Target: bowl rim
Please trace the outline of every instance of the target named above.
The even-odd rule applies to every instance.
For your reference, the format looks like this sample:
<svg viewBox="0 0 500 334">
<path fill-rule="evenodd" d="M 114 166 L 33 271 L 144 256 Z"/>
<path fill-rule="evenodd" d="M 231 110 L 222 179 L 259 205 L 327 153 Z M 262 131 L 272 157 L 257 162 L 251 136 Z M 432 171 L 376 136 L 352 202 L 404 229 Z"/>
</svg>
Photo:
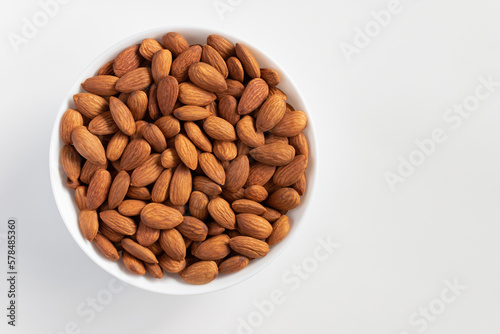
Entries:
<svg viewBox="0 0 500 334">
<path fill-rule="evenodd" d="M 178 32 L 182 34 L 202 34 L 206 36 L 213 34 L 220 35 L 234 43 L 242 43 L 254 53 L 258 54 L 256 58 L 264 57 L 273 67 L 293 90 L 293 95 L 308 117 L 307 136 L 309 148 L 309 163 L 307 171 L 307 187 L 305 196 L 307 196 L 307 205 L 303 205 L 303 210 L 299 220 L 305 220 L 310 211 L 310 207 L 316 192 L 316 176 L 318 172 L 317 142 L 310 110 L 303 96 L 292 79 L 275 59 L 249 41 L 220 30 L 202 26 L 174 25 L 167 25 L 148 29 L 129 36 L 113 44 L 97 56 L 86 66 L 66 93 L 54 121 L 49 148 L 49 169 L 51 188 L 61 219 L 72 237 L 82 251 L 95 263 L 102 269 L 117 279 L 133 286 L 152 292 L 170 295 L 198 295 L 217 291 L 225 289 L 247 280 L 263 270 L 283 254 L 284 250 L 295 240 L 304 223 L 295 222 L 284 240 L 280 243 L 281 247 L 275 250 L 273 245 L 270 252 L 265 258 L 258 259 L 258 265 L 253 268 L 248 267 L 238 273 L 238 276 L 219 284 L 214 284 L 218 279 L 204 285 L 192 285 L 183 282 L 187 288 L 179 290 L 155 288 L 150 284 L 144 285 L 143 281 L 139 281 L 136 275 L 129 273 L 119 275 L 109 264 L 118 267 L 116 263 L 104 258 L 98 254 L 91 254 L 85 243 L 89 242 L 83 238 L 79 230 L 70 227 L 69 222 L 64 211 L 65 204 L 58 192 L 61 185 L 60 147 L 63 143 L 60 138 L 59 128 L 62 116 L 67 109 L 71 107 L 72 95 L 82 91 L 80 84 L 90 76 L 90 69 L 98 65 L 102 66 L 121 50 L 128 46 L 139 43 L 145 38 L 157 38 L 156 36 L 170 32 Z M 78 212 L 76 211 L 76 223 L 78 220 Z M 71 190 L 65 186 L 66 191 Z"/>
</svg>

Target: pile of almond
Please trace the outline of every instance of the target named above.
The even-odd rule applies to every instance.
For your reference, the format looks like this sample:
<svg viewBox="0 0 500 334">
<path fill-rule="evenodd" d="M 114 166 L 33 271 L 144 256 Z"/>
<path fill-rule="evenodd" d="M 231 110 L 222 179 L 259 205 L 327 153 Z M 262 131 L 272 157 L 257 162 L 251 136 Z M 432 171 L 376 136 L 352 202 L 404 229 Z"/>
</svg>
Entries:
<svg viewBox="0 0 500 334">
<path fill-rule="evenodd" d="M 261 68 L 251 51 L 240 43 L 235 45 L 219 35 L 209 35 L 205 45 L 190 45 L 182 35 L 172 32 L 163 36 L 161 43 L 154 39 L 147 39 L 122 51 L 112 60 L 102 66 L 96 76 L 87 79 L 81 84 L 85 92 L 73 95 L 75 108 L 65 111 L 60 123 L 60 135 L 65 144 L 61 153 L 62 166 L 67 176 L 67 186 L 75 190 L 76 202 L 79 208 L 79 226 L 84 237 L 90 241 L 110 260 L 117 261 L 121 258 L 126 268 L 134 274 L 145 275 L 146 271 L 155 278 L 162 278 L 165 272 L 178 273 L 183 280 L 192 284 L 206 284 L 221 274 L 236 272 L 246 267 L 251 260 L 265 256 L 273 245 L 279 242 L 287 235 L 290 225 L 286 212 L 297 207 L 306 187 L 305 171 L 308 163 L 308 144 L 303 131 L 307 124 L 306 114 L 287 103 L 287 95 L 277 87 L 280 81 L 278 73 L 273 69 Z"/>
</svg>

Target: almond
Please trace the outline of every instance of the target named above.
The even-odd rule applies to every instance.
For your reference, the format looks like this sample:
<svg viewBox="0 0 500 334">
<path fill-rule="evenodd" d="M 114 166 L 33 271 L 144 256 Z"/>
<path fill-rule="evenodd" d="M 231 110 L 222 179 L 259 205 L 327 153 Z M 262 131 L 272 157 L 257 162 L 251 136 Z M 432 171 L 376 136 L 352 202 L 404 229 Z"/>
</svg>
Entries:
<svg viewBox="0 0 500 334">
<path fill-rule="evenodd" d="M 230 78 L 231 78 L 240 82 L 243 82 L 245 73 L 243 67 L 243 66 L 238 58 L 234 57 L 230 57 L 226 61 Z"/>
<path fill-rule="evenodd" d="M 123 75 L 116 83 L 116 90 L 120 92 L 129 93 L 147 88 L 152 82 L 152 76 L 150 68 L 143 67 L 139 67 Z"/>
<path fill-rule="evenodd" d="M 189 216 L 185 216 L 183 222 L 175 228 L 183 235 L 183 236 L 191 240 L 196 241 L 203 241 L 207 238 L 208 229 L 204 222 L 197 218 Z"/>
<path fill-rule="evenodd" d="M 188 283 L 198 285 L 206 284 L 214 280 L 218 275 L 218 267 L 214 261 L 200 261 L 191 265 L 185 269 L 180 273 L 181 278 Z"/>
<path fill-rule="evenodd" d="M 158 51 L 153 55 L 151 67 L 152 71 L 152 75 L 155 83 L 157 84 L 170 74 L 171 67 L 172 63 L 172 55 L 171 51 L 163 49 L 163 50 Z"/>
<path fill-rule="evenodd" d="M 158 85 L 157 92 L 158 105 L 163 115 L 168 115 L 172 113 L 175 104 L 178 96 L 179 88 L 177 80 L 171 76 L 167 76 L 161 80 Z"/>
<path fill-rule="evenodd" d="M 115 86 L 119 78 L 115 76 L 109 75 L 98 75 L 100 76 L 91 77 L 85 80 L 81 85 L 83 89 L 90 93 L 103 96 L 109 96 L 114 95 L 118 93 L 118 91 Z"/>
<path fill-rule="evenodd" d="M 93 241 L 96 246 L 101 252 L 105 257 L 112 261 L 117 261 L 121 258 L 120 257 L 116 248 L 106 237 L 101 234 L 97 234 L 93 240 Z"/>
<path fill-rule="evenodd" d="M 292 145 L 295 149 L 297 155 L 304 155 L 307 159 L 309 155 L 309 148 L 307 139 L 303 132 L 302 132 L 294 136 L 290 137 L 289 140 L 290 145 Z"/>
<path fill-rule="evenodd" d="M 98 115 L 108 110 L 109 110 L 109 106 L 108 101 L 101 96 L 89 93 L 80 93 L 73 95 L 73 99 L 76 109 L 84 115 L 90 119 L 92 119 Z"/>
<path fill-rule="evenodd" d="M 178 155 L 181 160 L 189 169 L 194 170 L 198 167 L 198 156 L 195 145 L 189 140 L 189 138 L 182 134 L 178 134 L 175 138 L 175 148 Z"/>
<path fill-rule="evenodd" d="M 295 154 L 295 150 L 292 146 L 284 144 L 280 142 L 276 142 L 258 147 L 250 151 L 250 155 L 259 162 L 270 165 L 275 166 L 282 166 L 286 165 L 291 162 L 294 158 Z"/>
<path fill-rule="evenodd" d="M 290 137 L 295 136 L 301 133 L 307 125 L 307 117 L 304 112 L 300 111 L 294 111 L 286 113 L 285 114 L 278 124 L 270 130 L 270 132 L 277 135 L 286 137 Z"/>
<path fill-rule="evenodd" d="M 72 144 L 71 135 L 72 131 L 77 127 L 83 125 L 83 118 L 81 114 L 77 111 L 73 109 L 68 109 L 63 115 L 61 119 L 60 126 L 60 136 L 62 140 L 65 144 Z"/>
<path fill-rule="evenodd" d="M 142 58 L 139 50 L 141 45 L 133 45 L 123 50 L 115 59 L 113 65 L 113 70 L 117 77 L 121 77 L 127 73 L 139 67 L 141 63 L 143 58 Z"/>
<path fill-rule="evenodd" d="M 279 96 L 286 101 L 287 99 L 287 95 L 282 91 L 279 88 L 275 87 L 269 87 L 269 97 L 271 96 L 275 96 L 275 95 Z"/>
<path fill-rule="evenodd" d="M 254 118 L 248 115 L 241 118 L 236 125 L 236 129 L 238 136 L 243 143 L 250 147 L 256 147 L 261 146 L 265 144 L 265 137 L 263 132 L 256 130 Z"/>
<path fill-rule="evenodd" d="M 306 173 L 302 174 L 298 181 L 292 186 L 298 193 L 301 197 L 302 196 L 305 194 L 306 188 Z"/>
<path fill-rule="evenodd" d="M 121 245 L 125 251 L 129 253 L 135 257 L 147 263 L 158 263 L 158 261 L 155 255 L 148 249 L 129 238 L 125 238 L 121 240 Z"/>
<path fill-rule="evenodd" d="M 179 261 L 185 258 L 186 254 L 186 246 L 182 236 L 177 229 L 171 228 L 173 229 L 166 229 L 161 231 L 159 241 L 160 245 L 167 255 L 171 258 L 175 260 Z"/>
<path fill-rule="evenodd" d="M 113 67 L 114 61 L 114 60 L 115 59 L 111 60 L 106 63 L 98 70 L 97 75 L 114 75 Z"/>
<path fill-rule="evenodd" d="M 251 258 L 260 258 L 266 255 L 269 251 L 269 245 L 265 242 L 251 237 L 245 236 L 236 236 L 238 237 L 231 238 L 229 242 L 230 247 L 236 252 L 244 256 Z"/>
<path fill-rule="evenodd" d="M 73 181 L 77 181 L 80 175 L 81 169 L 81 157 L 73 146 L 68 145 L 64 145 L 61 151 L 61 163 L 64 170 L 69 179 Z"/>
<path fill-rule="evenodd" d="M 156 40 L 155 39 L 147 38 L 142 41 L 140 46 L 139 51 L 143 58 L 150 61 L 152 60 L 155 53 L 161 50 L 163 50 L 163 46 Z"/>
<path fill-rule="evenodd" d="M 126 235 L 133 235 L 136 231 L 136 225 L 134 221 L 130 218 L 122 215 L 115 210 L 106 210 L 100 212 L 99 215 L 102 220 L 108 227 L 117 232 Z"/>
<path fill-rule="evenodd" d="M 249 262 L 249 258 L 242 256 L 239 255 L 228 258 L 219 264 L 219 273 L 224 274 L 232 273 L 237 272 L 241 270 L 247 266 Z"/>
<path fill-rule="evenodd" d="M 268 165 L 259 162 L 255 162 L 250 165 L 249 175 L 245 185 L 247 186 L 257 185 L 262 186 L 268 182 L 273 176 L 277 167 Z"/>
<path fill-rule="evenodd" d="M 221 99 L 225 96 L 232 96 L 236 98 L 240 98 L 242 95 L 244 91 L 245 87 L 241 82 L 234 80 L 230 79 L 226 79 L 227 90 L 223 91 L 225 92 L 219 93 L 217 95 L 219 99 Z"/>
<path fill-rule="evenodd" d="M 267 99 L 269 92 L 269 88 L 267 84 L 264 80 L 259 78 L 255 78 L 250 81 L 245 88 L 243 92 L 240 100 L 238 106 L 238 113 L 242 115 L 248 114 L 256 109 Z"/>
<path fill-rule="evenodd" d="M 161 154 L 157 153 L 150 155 L 145 161 L 145 162 L 138 167 L 133 171 L 131 175 L 130 184 L 135 187 L 139 187 L 146 186 L 156 181 L 163 171 L 164 169 L 160 162 L 161 158 Z"/>
<path fill-rule="evenodd" d="M 296 190 L 292 188 L 282 188 L 270 194 L 267 200 L 267 204 L 273 208 L 280 210 L 290 210 L 296 207 L 300 204 L 300 197 Z"/>
<path fill-rule="evenodd" d="M 252 237 L 258 239 L 264 239 L 270 236 L 273 229 L 270 223 L 265 219 L 255 214 L 247 213 L 241 213 L 236 216 L 238 226 L 238 230 L 244 235 Z"/>
<path fill-rule="evenodd" d="M 160 265 L 156 263 L 144 263 L 146 271 L 153 277 L 159 279 L 163 278 L 164 275 L 162 269 Z"/>
<path fill-rule="evenodd" d="M 143 128 L 149 123 L 143 120 L 139 120 L 135 122 L 136 126 L 136 131 L 131 137 L 130 135 L 130 140 L 141 139 L 143 138 Z"/>
<path fill-rule="evenodd" d="M 265 140 L 265 144 L 269 144 L 277 142 L 280 142 L 287 145 L 289 144 L 289 141 L 287 137 L 278 136 L 271 133 L 266 133 Z"/>
<path fill-rule="evenodd" d="M 202 45 L 202 54 L 201 61 L 210 65 L 216 69 L 224 78 L 228 78 L 228 69 L 226 63 L 220 53 L 213 48 L 209 45 Z"/>
<path fill-rule="evenodd" d="M 214 116 L 210 116 L 204 121 L 203 127 L 208 136 L 216 140 L 225 141 L 234 141 L 237 139 L 236 134 L 234 127 L 228 122 L 222 118 Z"/>
<path fill-rule="evenodd" d="M 288 165 L 279 167 L 273 177 L 273 180 L 276 185 L 283 187 L 287 187 L 292 185 L 296 183 L 301 177 L 304 173 L 306 169 L 308 163 L 307 158 L 303 155 L 297 155 Z"/>
<path fill-rule="evenodd" d="M 117 132 L 111 139 L 106 148 L 106 157 L 111 161 L 115 161 L 119 160 L 123 153 L 128 143 L 129 139 L 130 138 L 121 132 Z"/>
<path fill-rule="evenodd" d="M 237 105 L 238 103 L 235 97 L 228 95 L 220 99 L 218 107 L 218 110 L 220 117 L 231 123 L 234 127 L 239 120 L 240 120 L 240 116 L 237 111 Z"/>
<path fill-rule="evenodd" d="M 174 168 L 178 166 L 181 162 L 181 160 L 176 151 L 175 148 L 167 148 L 166 150 L 162 152 L 161 159 L 161 163 L 163 167 L 168 168 Z"/>
<path fill-rule="evenodd" d="M 231 141 L 221 141 L 215 140 L 213 146 L 213 152 L 214 154 L 219 160 L 224 161 L 229 161 L 234 159 L 237 155 L 237 147 L 235 143 Z"/>
<path fill-rule="evenodd" d="M 267 84 L 271 87 L 273 87 L 279 84 L 280 80 L 279 73 L 275 70 L 267 68 L 261 68 L 260 70 L 261 74 L 261 78 L 265 80 Z"/>
<path fill-rule="evenodd" d="M 144 201 L 151 200 L 151 195 L 149 189 L 145 187 L 136 187 L 130 186 L 128 192 L 127 191 L 127 196 L 133 199 L 140 200 Z"/>
<path fill-rule="evenodd" d="M 261 215 L 265 213 L 266 211 L 265 207 L 255 201 L 247 199 L 239 199 L 230 204 L 232 205 L 231 206 L 235 212 L 242 213 L 248 213 L 256 215 Z"/>
<path fill-rule="evenodd" d="M 86 197 L 87 191 L 87 187 L 85 186 L 80 186 L 75 189 L 75 200 L 79 209 L 82 210 L 86 209 L 87 207 L 87 201 Z"/>
<path fill-rule="evenodd" d="M 199 162 L 201 168 L 206 175 L 215 182 L 221 185 L 224 185 L 226 176 L 224 169 L 220 163 L 214 155 L 210 153 L 202 153 L 199 157 Z"/>
<path fill-rule="evenodd" d="M 119 129 L 113 118 L 113 117 L 110 111 L 100 114 L 91 120 L 88 126 L 88 130 L 95 135 L 107 135 L 116 133 Z"/>
<path fill-rule="evenodd" d="M 165 205 L 158 203 L 148 203 L 142 210 L 140 216 L 143 223 L 152 228 L 159 229 L 169 229 L 173 228 L 178 225 L 183 221 L 183 216 L 176 210 Z"/>
<path fill-rule="evenodd" d="M 164 116 L 159 118 L 154 124 L 161 130 L 164 135 L 166 139 L 172 138 L 180 132 L 180 124 L 179 120 L 174 117 L 170 115 L 166 116 Z"/>
<path fill-rule="evenodd" d="M 87 208 L 93 210 L 97 209 L 107 199 L 109 191 L 111 184 L 111 176 L 108 171 L 103 169 L 98 169 L 95 173 L 92 178 L 88 187 L 87 194 Z"/>
<path fill-rule="evenodd" d="M 272 223 L 281 217 L 281 213 L 278 211 L 274 209 L 267 207 L 266 208 L 267 212 L 263 214 L 262 217 Z"/>
<path fill-rule="evenodd" d="M 151 147 L 146 140 L 142 139 L 134 139 L 127 145 L 122 155 L 120 162 L 121 168 L 126 171 L 132 170 L 143 164 L 147 160 L 150 155 L 151 151 Z"/>
<path fill-rule="evenodd" d="M 168 195 L 169 187 L 173 172 L 172 173 L 172 169 L 165 169 L 158 178 L 155 183 L 151 192 L 152 201 L 155 202 L 163 202 L 167 199 Z"/>
<path fill-rule="evenodd" d="M 271 96 L 263 103 L 258 113 L 256 121 L 257 129 L 260 131 L 267 131 L 271 129 L 278 124 L 285 114 L 286 110 L 286 102 L 279 96 Z"/>
<path fill-rule="evenodd" d="M 193 45 L 178 55 L 176 59 L 172 62 L 171 71 L 171 75 L 176 78 L 179 83 L 185 81 L 188 77 L 188 71 L 191 65 L 195 63 L 200 61 L 202 52 L 202 48 L 198 45 Z"/>
<path fill-rule="evenodd" d="M 118 212 L 123 215 L 126 216 L 139 216 L 142 210 L 146 205 L 146 202 L 139 200 L 132 199 L 128 199 L 126 200 L 121 202 L 118 207 Z"/>
<path fill-rule="evenodd" d="M 174 116 L 183 121 L 196 121 L 204 119 L 212 115 L 211 114 L 207 109 L 201 107 L 189 105 L 188 105 L 180 107 L 174 110 Z"/>
<path fill-rule="evenodd" d="M 236 225 L 236 219 L 235 215 L 228 202 L 222 198 L 218 197 L 211 200 L 208 205 L 208 210 L 212 218 L 219 224 L 225 228 L 230 229 L 235 229 Z"/>
<path fill-rule="evenodd" d="M 247 180 L 249 173 L 249 161 L 247 156 L 239 156 L 231 162 L 229 166 L 226 170 L 226 177 L 225 188 L 231 192 L 235 192 L 242 188 Z"/>
<path fill-rule="evenodd" d="M 207 222 L 208 231 L 208 235 L 213 236 L 219 235 L 225 232 L 226 229 L 217 223 L 213 221 L 208 223 Z"/>
<path fill-rule="evenodd" d="M 79 214 L 78 220 L 80 229 L 83 235 L 87 240 L 92 241 L 96 236 L 98 232 L 99 227 L 98 216 L 96 210 L 82 210 Z"/>
<path fill-rule="evenodd" d="M 198 258 L 202 260 L 216 260 L 221 259 L 227 256 L 231 252 L 231 248 L 229 246 L 229 242 L 230 238 L 225 234 L 220 234 L 222 235 L 215 236 L 201 243 L 196 249 L 194 255 Z"/>
<path fill-rule="evenodd" d="M 150 118 L 154 121 L 155 121 L 160 118 L 161 114 L 161 112 L 158 101 L 157 93 L 158 87 L 156 84 L 152 84 L 150 87 L 148 95 L 148 113 Z"/>
<path fill-rule="evenodd" d="M 109 191 L 108 200 L 108 205 L 109 209 L 115 209 L 122 202 L 126 195 L 130 184 L 130 176 L 126 171 L 122 171 L 117 174 L 112 183 Z"/>
<path fill-rule="evenodd" d="M 104 148 L 102 144 L 98 138 L 94 135 L 90 133 L 86 127 L 82 126 L 78 126 L 72 131 L 71 136 L 71 140 L 75 148 L 81 156 L 94 163 L 101 164 L 106 164 L 106 158 Z"/>
<path fill-rule="evenodd" d="M 141 245 L 146 247 L 150 246 L 156 242 L 159 238 L 160 234 L 160 230 L 152 228 L 148 226 L 142 222 L 139 222 L 137 230 L 136 235 L 137 242 Z"/>
<path fill-rule="evenodd" d="M 238 140 L 237 145 L 237 156 L 248 155 L 251 149 L 250 147 L 240 140 Z"/>
<path fill-rule="evenodd" d="M 186 263 L 185 259 L 178 261 L 171 258 L 165 253 L 163 253 L 158 257 L 160 267 L 167 272 L 172 273 L 177 273 L 184 269 L 186 265 Z"/>
<path fill-rule="evenodd" d="M 232 192 L 225 188 L 224 188 L 221 195 L 222 197 L 223 198 L 230 203 L 231 203 L 237 200 L 245 198 L 244 197 L 244 190 L 245 189 L 241 188 L 235 192 Z"/>
<path fill-rule="evenodd" d="M 196 62 L 190 66 L 188 72 L 189 78 L 193 83 L 201 88 L 206 90 L 210 92 L 214 92 L 218 93 L 223 92 L 228 88 L 225 81 L 223 75 L 218 72 L 217 69 L 206 63 L 200 62 Z"/>
<path fill-rule="evenodd" d="M 113 97 L 110 97 L 110 111 L 114 121 L 120 130 L 125 134 L 129 136 L 135 133 L 136 130 L 134 117 L 131 112 L 125 104 L 117 98 Z"/>
<path fill-rule="evenodd" d="M 175 32 L 170 32 L 168 33 L 162 37 L 162 43 L 165 48 L 171 51 L 174 56 L 176 57 L 189 48 L 189 45 L 185 38 L 180 34 Z"/>
<path fill-rule="evenodd" d="M 207 219 L 208 215 L 208 207 L 209 199 L 207 195 L 202 192 L 198 191 L 193 191 L 190 196 L 189 205 L 189 210 L 191 215 L 203 221 Z M 181 233 L 186 237 L 189 237 L 183 233 L 181 229 L 178 228 Z M 199 241 L 191 238 L 189 238 L 195 241 Z"/>
<path fill-rule="evenodd" d="M 76 190 L 81 184 L 79 180 L 76 180 L 74 181 L 68 178 L 66 180 L 66 186 L 73 190 Z"/>
<path fill-rule="evenodd" d="M 184 82 L 179 85 L 179 101 L 187 105 L 201 106 L 199 107 L 205 106 L 213 102 L 218 97 L 214 93 L 210 92 L 199 87 L 191 83 L 187 82 Z"/>
<path fill-rule="evenodd" d="M 290 226 L 289 219 L 286 215 L 282 215 L 278 220 L 273 223 L 272 228 L 272 232 L 268 238 L 267 238 L 266 242 L 271 246 L 278 243 L 284 239 L 288 233 Z"/>
<path fill-rule="evenodd" d="M 244 195 L 246 199 L 252 200 L 256 202 L 261 202 L 265 200 L 267 198 L 268 194 L 265 188 L 259 185 L 254 185 L 247 187 L 244 192 Z"/>
<path fill-rule="evenodd" d="M 131 272 L 137 275 L 145 275 L 145 267 L 143 262 L 138 259 L 127 252 L 123 250 L 122 255 L 122 260 L 126 268 Z"/>
<path fill-rule="evenodd" d="M 105 164 L 96 164 L 91 162 L 87 160 L 84 164 L 81 171 L 80 176 L 80 180 L 85 183 L 89 184 L 95 172 L 100 169 L 106 169 L 108 165 L 108 164 L 107 160 Z"/>
<path fill-rule="evenodd" d="M 222 191 L 222 190 L 221 186 L 217 184 L 208 178 L 204 176 L 196 176 L 193 181 L 193 185 L 195 190 L 199 191 L 209 196 L 215 196 L 219 195 Z"/>
<path fill-rule="evenodd" d="M 222 36 L 213 34 L 214 35 L 209 35 L 207 38 L 207 44 L 211 46 L 213 48 L 221 55 L 223 59 L 227 59 L 235 54 L 235 48 L 233 44 L 223 37 Z"/>
<path fill-rule="evenodd" d="M 164 151 L 167 147 L 166 139 L 161 131 L 156 125 L 152 124 L 148 123 L 150 124 L 145 125 L 143 131 L 143 135 L 144 139 L 148 141 L 151 146 L 155 151 L 160 153 Z"/>
<path fill-rule="evenodd" d="M 143 119 L 146 114 L 148 106 L 148 98 L 147 94 L 143 91 L 136 91 L 132 92 L 127 101 L 127 106 L 129 109 L 133 116 L 134 120 L 138 121 Z"/>
<path fill-rule="evenodd" d="M 190 170 L 181 162 L 176 168 L 170 184 L 170 198 L 171 202 L 175 205 L 185 205 L 189 200 L 190 194 L 192 190 L 192 178 Z"/>
<path fill-rule="evenodd" d="M 212 144 L 210 140 L 195 122 L 185 122 L 184 124 L 184 128 L 188 137 L 193 143 L 194 144 L 203 151 L 210 152 L 212 151 Z"/>
<path fill-rule="evenodd" d="M 241 62 L 244 68 L 247 75 L 252 78 L 260 78 L 261 74 L 259 65 L 256 59 L 250 50 L 242 44 L 236 43 L 235 51 L 238 58 Z"/>
</svg>

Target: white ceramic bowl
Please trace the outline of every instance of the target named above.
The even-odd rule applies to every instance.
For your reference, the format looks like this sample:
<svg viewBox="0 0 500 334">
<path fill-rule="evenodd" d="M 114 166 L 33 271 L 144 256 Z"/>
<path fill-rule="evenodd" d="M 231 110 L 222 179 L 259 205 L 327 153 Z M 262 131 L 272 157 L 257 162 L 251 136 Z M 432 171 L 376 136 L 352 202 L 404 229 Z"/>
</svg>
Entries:
<svg viewBox="0 0 500 334">
<path fill-rule="evenodd" d="M 65 224 L 73 238 L 84 252 L 98 265 L 110 274 L 123 281 L 134 286 L 154 292 L 175 295 L 190 295 L 206 293 L 226 288 L 250 278 L 275 260 L 290 244 L 302 226 L 311 224 L 306 217 L 307 207 L 311 202 L 314 191 L 316 168 L 316 146 L 311 114 L 304 100 L 285 71 L 270 57 L 248 42 L 224 32 L 207 29 L 180 27 L 164 27 L 146 31 L 127 38 L 111 47 L 99 56 L 86 68 L 73 85 L 64 99 L 57 116 L 52 133 L 49 157 L 51 183 L 54 196 L 60 213 Z M 252 261 L 245 269 L 233 274 L 221 275 L 209 284 L 199 286 L 187 284 L 177 274 L 166 274 L 164 278 L 159 280 L 147 276 L 139 276 L 129 273 L 121 261 L 115 263 L 105 258 L 94 245 L 83 238 L 78 226 L 78 208 L 74 199 L 74 191 L 66 187 L 66 177 L 60 162 L 60 153 L 63 143 L 59 135 L 59 126 L 62 115 L 69 108 L 73 108 L 72 95 L 83 91 L 79 85 L 87 78 L 96 75 L 97 70 L 108 61 L 115 58 L 120 51 L 129 46 L 140 43 L 144 38 L 155 38 L 160 41 L 162 36 L 169 31 L 175 31 L 181 33 L 190 44 L 206 44 L 206 37 L 211 34 L 218 34 L 226 38 L 233 43 L 239 42 L 247 46 L 256 57 L 261 67 L 273 68 L 278 71 L 281 79 L 279 86 L 288 96 L 288 102 L 297 109 L 308 113 L 309 123 L 305 131 L 310 147 L 310 157 L 307 172 L 307 190 L 300 205 L 289 212 L 291 223 L 289 234 L 283 241 L 276 245 L 271 247 L 271 251 L 263 258 Z"/>
</svg>

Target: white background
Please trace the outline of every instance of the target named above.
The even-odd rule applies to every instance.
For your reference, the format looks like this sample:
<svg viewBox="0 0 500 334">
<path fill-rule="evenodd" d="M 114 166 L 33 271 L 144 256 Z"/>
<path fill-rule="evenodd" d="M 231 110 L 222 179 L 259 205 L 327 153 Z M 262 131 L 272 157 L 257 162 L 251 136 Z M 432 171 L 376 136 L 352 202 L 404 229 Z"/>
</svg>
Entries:
<svg viewBox="0 0 500 334">
<path fill-rule="evenodd" d="M 339 46 L 343 42 L 352 44 L 358 27 L 362 29 L 373 19 L 370 12 L 388 8 L 387 0 L 289 1 L 241 0 L 201 1 L 70 1 L 16 52 L 9 42 L 8 33 L 22 34 L 23 18 L 30 20 L 41 8 L 37 1 L 4 1 L 0 16 L 1 121 L 0 209 L 3 233 L 8 217 L 17 217 L 20 227 L 19 256 L 20 260 L 18 327 L 6 327 L 5 306 L 7 302 L 5 279 L 1 276 L 1 333 L 238 333 L 238 324 L 256 314 L 254 302 L 266 299 L 275 288 L 285 293 L 285 300 L 255 328 L 239 333 L 310 333 L 381 334 L 420 333 L 491 334 L 500 332 L 500 267 L 499 263 L 500 137 L 500 86 L 456 129 L 442 119 L 447 110 L 473 94 L 481 76 L 500 81 L 500 2 L 491 0 L 401 0 L 401 12 L 348 63 Z M 317 191 L 301 234 L 275 263 L 249 280 L 223 291 L 200 296 L 178 297 L 150 293 L 128 285 L 91 320 L 77 311 L 78 305 L 103 293 L 112 277 L 92 263 L 71 238 L 56 209 L 49 182 L 48 161 L 49 138 L 55 116 L 65 94 L 87 64 L 114 43 L 145 29 L 178 24 L 207 27 L 237 35 L 267 52 L 286 69 L 309 104 L 308 112 L 317 132 L 319 169 Z M 383 173 L 397 171 L 400 155 L 406 158 L 417 149 L 415 141 L 429 138 L 435 128 L 442 128 L 448 139 L 392 192 Z M 312 255 L 319 238 L 328 236 L 342 245 L 303 280 L 296 291 L 281 276 Z M 456 280 L 467 288 L 424 328 L 410 325 L 409 318 L 421 308 L 438 305 L 445 280 Z M 220 14 L 213 5 L 228 2 L 231 10 Z M 5 268 L 5 240 L 1 240 L 1 267 Z"/>
</svg>

